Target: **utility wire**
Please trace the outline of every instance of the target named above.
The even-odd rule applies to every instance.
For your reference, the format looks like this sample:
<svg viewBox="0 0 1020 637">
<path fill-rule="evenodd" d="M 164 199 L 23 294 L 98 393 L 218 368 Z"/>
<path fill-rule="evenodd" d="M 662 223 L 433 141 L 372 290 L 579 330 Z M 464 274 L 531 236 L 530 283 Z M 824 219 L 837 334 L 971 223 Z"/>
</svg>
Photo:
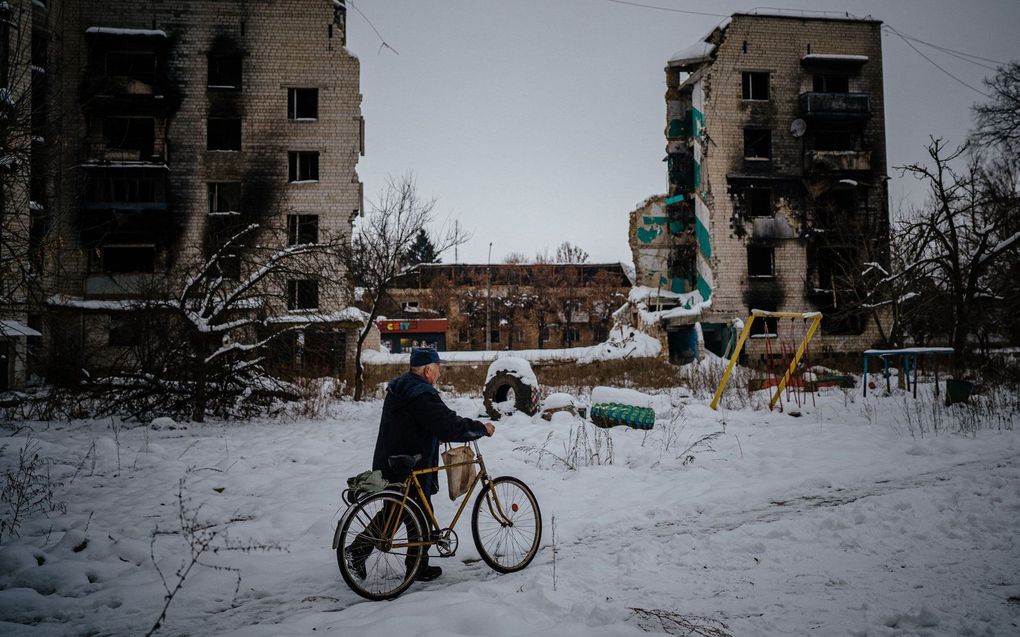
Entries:
<svg viewBox="0 0 1020 637">
<path fill-rule="evenodd" d="M 966 87 L 987 98 L 992 97 L 964 81 L 941 66 L 921 51 L 911 42 L 894 28 L 889 26 L 890 31 L 899 37 L 912 49 L 931 64 L 957 82 Z"/>
<path fill-rule="evenodd" d="M 670 12 L 681 13 L 691 15 L 695 15 L 724 18 L 729 17 L 729 14 L 719 14 L 679 9 L 645 4 L 623 0 L 607 0 L 608 2 L 625 5 Z"/>
<path fill-rule="evenodd" d="M 388 44 L 374 25 L 368 18 L 355 4 L 352 0 L 347 0 L 347 3 L 365 20 L 375 33 L 381 42 L 379 52 L 381 52 L 383 48 L 389 49 L 398 55 L 400 55 L 398 51 Z"/>
<path fill-rule="evenodd" d="M 998 69 L 973 61 L 978 60 L 991 63 L 1000 66 L 1004 66 L 1008 63 L 1002 61 L 984 57 L 949 48 L 926 41 L 897 30 L 889 24 L 883 26 L 889 30 L 906 39 L 923 44 L 977 65 L 996 70 Z"/>
</svg>

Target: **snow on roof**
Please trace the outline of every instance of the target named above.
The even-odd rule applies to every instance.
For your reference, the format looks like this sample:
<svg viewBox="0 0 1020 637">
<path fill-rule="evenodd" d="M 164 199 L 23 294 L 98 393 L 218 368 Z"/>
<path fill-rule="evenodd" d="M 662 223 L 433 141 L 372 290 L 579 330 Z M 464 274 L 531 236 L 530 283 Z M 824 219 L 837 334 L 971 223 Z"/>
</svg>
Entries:
<svg viewBox="0 0 1020 637">
<path fill-rule="evenodd" d="M 98 310 L 113 310 L 120 311 L 133 309 L 139 306 L 139 302 L 132 300 L 106 300 L 84 299 L 57 294 L 49 297 L 47 303 L 54 306 L 71 307 L 79 309 Z"/>
<path fill-rule="evenodd" d="M 167 38 L 166 32 L 162 30 L 154 29 L 122 28 L 95 26 L 86 29 L 87 34 L 119 35 L 126 36 L 158 37 Z"/>
<path fill-rule="evenodd" d="M 7 337 L 26 336 L 41 336 L 41 333 L 27 326 L 19 321 L 11 319 L 2 319 L 0 322 L 0 335 Z"/>
<path fill-rule="evenodd" d="M 534 387 L 538 385 L 537 378 L 528 361 L 522 358 L 515 356 L 504 356 L 497 359 L 491 363 L 488 369 L 485 382 L 486 384 L 490 381 L 499 373 L 505 373 L 518 377 L 524 384 Z"/>
<path fill-rule="evenodd" d="M 756 9 L 746 12 L 735 12 L 733 16 L 784 18 L 788 19 L 805 20 L 836 21 L 865 22 L 882 22 L 868 15 L 863 17 L 854 15 L 848 12 L 822 11 L 791 9 L 762 8 L 764 9 Z"/>
<path fill-rule="evenodd" d="M 271 323 L 315 323 L 338 322 L 352 322 L 364 324 L 367 320 L 369 314 L 355 307 L 348 307 L 340 311 L 329 313 L 291 314 L 274 317 L 267 321 Z"/>
<path fill-rule="evenodd" d="M 170 170 L 165 162 L 126 161 L 107 161 L 91 160 L 78 165 L 79 168 L 115 168 L 128 167 L 146 169 L 159 169 Z"/>
<path fill-rule="evenodd" d="M 869 57 L 864 55 L 836 54 L 805 54 L 800 61 L 804 62 L 828 62 L 865 63 L 869 61 Z"/>
<path fill-rule="evenodd" d="M 710 60 L 716 48 L 717 45 L 702 41 L 699 41 L 673 54 L 668 61 L 668 66 L 678 66 L 696 63 Z"/>
</svg>

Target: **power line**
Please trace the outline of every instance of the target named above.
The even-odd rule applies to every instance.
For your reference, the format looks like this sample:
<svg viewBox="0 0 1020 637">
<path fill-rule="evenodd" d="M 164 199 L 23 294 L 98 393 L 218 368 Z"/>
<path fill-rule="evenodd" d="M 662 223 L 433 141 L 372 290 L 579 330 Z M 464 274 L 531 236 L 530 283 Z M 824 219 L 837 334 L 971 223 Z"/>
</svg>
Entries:
<svg viewBox="0 0 1020 637">
<path fill-rule="evenodd" d="M 973 61 L 978 60 L 1002 66 L 1006 65 L 1006 62 L 972 54 L 935 44 L 897 30 L 888 23 L 883 26 L 902 37 L 928 46 L 952 55 L 959 58 L 986 68 L 991 68 Z M 992 70 L 997 70 L 993 67 Z"/>
<path fill-rule="evenodd" d="M 989 99 L 991 96 L 967 83 L 941 66 L 921 51 L 911 42 L 890 25 L 887 25 L 892 32 L 899 37 L 912 49 L 931 64 L 944 73 L 962 85 Z"/>
<path fill-rule="evenodd" d="M 608 2 L 656 10 L 695 15 L 714 17 L 720 17 L 725 18 L 730 16 L 727 14 L 719 14 L 679 9 L 668 7 L 664 7 L 633 2 L 625 0 L 607 0 Z"/>
<path fill-rule="evenodd" d="M 388 48 L 398 55 L 400 55 L 398 51 L 388 44 L 374 25 L 362 11 L 354 4 L 353 0 L 347 0 L 347 3 L 365 20 L 375 33 L 379 39 L 381 43 L 379 51 L 381 52 L 383 48 Z"/>
</svg>

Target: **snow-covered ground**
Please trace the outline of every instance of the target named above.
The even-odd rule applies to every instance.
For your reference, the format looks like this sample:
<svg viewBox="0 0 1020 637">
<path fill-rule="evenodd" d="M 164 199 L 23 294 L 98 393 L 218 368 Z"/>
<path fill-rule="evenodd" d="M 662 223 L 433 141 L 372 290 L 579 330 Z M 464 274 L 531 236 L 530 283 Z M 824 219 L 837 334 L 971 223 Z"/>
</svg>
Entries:
<svg viewBox="0 0 1020 637">
<path fill-rule="evenodd" d="M 946 432 L 913 438 L 914 400 L 901 395 L 865 398 L 830 388 L 800 409 L 801 417 L 750 409 L 714 412 L 701 400 L 690 400 L 675 420 L 664 413 L 652 431 L 611 429 L 612 464 L 580 464 L 572 471 L 556 460 L 577 437 L 578 421 L 561 412 L 551 422 L 518 414 L 497 424 L 496 436 L 480 443 L 491 470 L 527 481 L 539 499 L 544 519 L 543 546 L 533 564 L 518 574 L 498 575 L 476 558 L 467 517 L 459 524 L 460 548 L 456 557 L 432 561 L 445 569 L 438 581 L 416 584 L 395 602 L 368 602 L 354 595 L 342 582 L 330 544 L 345 479 L 369 466 L 381 404 L 337 402 L 325 419 L 151 427 L 98 421 L 31 423 L 3 439 L 2 469 L 15 471 L 19 449 L 27 444 L 45 460 L 64 512 L 31 516 L 0 548 L 0 635 L 143 635 L 153 626 L 166 600 L 156 562 L 172 591 L 190 554 L 181 533 L 180 485 L 186 524 L 228 549 L 201 555 L 203 565 L 191 568 L 158 633 L 168 635 L 470 635 L 637 635 L 663 628 L 629 609 L 664 609 L 692 621 L 715 620 L 730 635 L 1020 635 L 1020 444 L 1015 428 L 985 428 L 970 436 Z M 461 397 L 448 401 L 464 416 L 480 413 L 481 398 Z M 605 431 L 587 428 L 588 446 L 598 445 L 606 462 Z M 435 500 L 447 520 L 454 510 L 443 488 Z M 720 435 L 690 450 L 689 445 L 716 431 Z M 254 544 L 278 548 L 241 550 Z"/>
</svg>

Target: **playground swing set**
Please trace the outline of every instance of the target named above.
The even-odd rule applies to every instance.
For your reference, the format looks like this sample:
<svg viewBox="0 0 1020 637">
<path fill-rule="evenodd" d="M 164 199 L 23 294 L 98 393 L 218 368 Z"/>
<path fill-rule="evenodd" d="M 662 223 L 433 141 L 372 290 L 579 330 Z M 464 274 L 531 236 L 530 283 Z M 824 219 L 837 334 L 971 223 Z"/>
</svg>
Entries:
<svg viewBox="0 0 1020 637">
<path fill-rule="evenodd" d="M 710 404 L 711 408 L 716 410 L 732 372 L 748 338 L 765 338 L 765 377 L 762 381 L 762 387 L 776 387 L 768 405 L 771 411 L 778 404 L 782 411 L 782 396 L 785 389 L 788 402 L 795 402 L 798 407 L 806 401 L 806 393 L 810 390 L 812 402 L 814 401 L 814 386 L 809 387 L 802 371 L 810 358 L 810 342 L 820 326 L 822 316 L 821 312 L 777 312 L 753 309 L 749 318 L 745 323 L 720 383 Z M 762 332 L 752 335 L 756 320 L 761 322 Z"/>
</svg>

